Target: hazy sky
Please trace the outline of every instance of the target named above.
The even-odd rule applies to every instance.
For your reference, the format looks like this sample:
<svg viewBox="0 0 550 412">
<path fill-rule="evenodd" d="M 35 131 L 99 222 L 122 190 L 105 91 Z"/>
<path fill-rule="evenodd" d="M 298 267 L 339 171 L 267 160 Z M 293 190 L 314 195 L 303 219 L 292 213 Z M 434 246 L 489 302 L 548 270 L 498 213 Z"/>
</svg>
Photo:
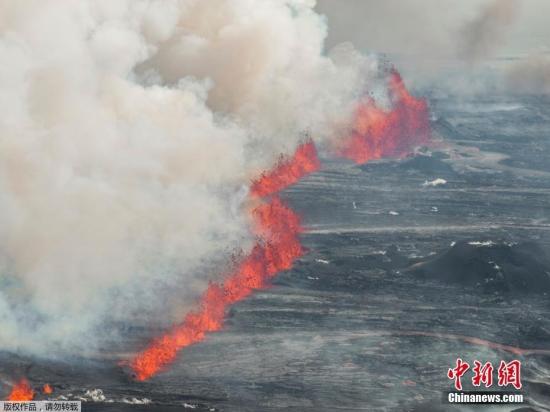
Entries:
<svg viewBox="0 0 550 412">
<path fill-rule="evenodd" d="M 461 43 L 465 26 L 479 17 L 491 5 L 507 3 L 505 0 L 318 0 L 317 9 L 329 18 L 329 31 L 328 46 L 345 41 L 350 41 L 362 50 L 368 50 L 391 53 L 409 54 L 428 57 L 450 57 L 456 55 L 457 45 Z M 550 0 L 512 0 L 514 7 L 510 24 L 505 29 L 495 45 L 495 54 L 530 54 L 550 47 Z"/>
</svg>

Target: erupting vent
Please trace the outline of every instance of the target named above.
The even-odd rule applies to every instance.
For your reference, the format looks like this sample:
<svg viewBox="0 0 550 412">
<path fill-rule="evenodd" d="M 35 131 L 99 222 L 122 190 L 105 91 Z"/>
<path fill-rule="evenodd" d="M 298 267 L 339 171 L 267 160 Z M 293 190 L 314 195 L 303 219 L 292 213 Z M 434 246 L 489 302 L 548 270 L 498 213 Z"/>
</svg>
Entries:
<svg viewBox="0 0 550 412">
<path fill-rule="evenodd" d="M 399 73 L 394 69 L 390 76 L 388 85 L 391 102 L 393 106 L 391 110 L 385 110 L 377 106 L 376 102 L 371 98 L 365 98 L 356 110 L 355 123 L 350 137 L 345 140 L 339 154 L 360 164 L 384 157 L 401 157 L 409 153 L 415 146 L 426 144 L 430 138 L 429 113 L 427 103 L 424 99 L 416 98 L 409 93 Z"/>
<path fill-rule="evenodd" d="M 10 401 L 28 401 L 33 399 L 35 394 L 29 383 L 27 379 L 23 378 L 17 383 L 13 386 L 12 390 L 7 399 Z"/>
<path fill-rule="evenodd" d="M 251 192 L 253 196 L 264 197 L 276 193 L 289 186 L 299 181 L 302 177 L 319 169 L 320 165 L 315 146 L 313 142 L 309 141 L 298 148 L 293 157 L 289 159 L 281 158 L 277 166 L 271 171 L 263 174 L 258 180 L 254 181 L 251 187 Z"/>
</svg>

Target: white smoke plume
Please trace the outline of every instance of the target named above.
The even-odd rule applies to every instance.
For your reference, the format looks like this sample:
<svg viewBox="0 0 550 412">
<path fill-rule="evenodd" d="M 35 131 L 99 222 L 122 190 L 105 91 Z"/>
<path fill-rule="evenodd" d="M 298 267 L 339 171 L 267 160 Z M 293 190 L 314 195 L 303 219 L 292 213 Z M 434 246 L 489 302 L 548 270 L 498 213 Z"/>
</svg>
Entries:
<svg viewBox="0 0 550 412">
<path fill-rule="evenodd" d="M 328 57 L 323 53 L 326 21 L 312 10 L 315 2 L 304 0 L 86 0 L 62 2 L 55 0 L 0 0 L 0 219 L 0 349 L 25 351 L 41 355 L 91 348 L 109 324 L 141 317 L 148 319 L 169 308 L 163 322 L 175 321 L 236 249 L 250 247 L 247 213 L 243 204 L 249 182 L 263 170 L 269 168 L 281 152 L 291 153 L 306 132 L 320 143 L 334 135 L 334 128 L 349 117 L 354 99 L 362 93 L 376 71 L 376 61 L 363 57 L 348 47 L 341 47 Z"/>
</svg>

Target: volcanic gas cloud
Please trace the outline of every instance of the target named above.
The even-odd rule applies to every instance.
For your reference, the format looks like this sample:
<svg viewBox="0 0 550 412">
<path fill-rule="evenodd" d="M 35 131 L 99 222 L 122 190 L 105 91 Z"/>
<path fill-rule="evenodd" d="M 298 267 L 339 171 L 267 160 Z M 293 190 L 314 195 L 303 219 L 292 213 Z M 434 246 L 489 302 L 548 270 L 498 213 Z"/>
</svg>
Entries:
<svg viewBox="0 0 550 412">
<path fill-rule="evenodd" d="M 137 0 L 118 2 L 83 0 L 76 2 L 2 2 L 0 24 L 0 58 L 2 62 L 0 114 L 0 350 L 50 357 L 67 355 L 90 356 L 116 335 L 125 338 L 123 325 L 161 320 L 165 324 L 178 323 L 129 362 L 138 379 L 147 379 L 168 365 L 180 350 L 222 327 L 227 307 L 263 287 L 279 271 L 287 269 L 304 252 L 298 237 L 301 230 L 298 217 L 275 194 L 319 168 L 316 147 L 329 150 L 337 146 L 336 154 L 360 162 L 385 156 L 401 156 L 426 139 L 428 128 L 427 103 L 409 94 L 396 71 L 388 77 L 389 105 L 381 106 L 370 98 L 361 98 L 382 75 L 375 55 L 363 55 L 348 44 L 325 50 L 326 22 L 310 0 L 247 1 Z M 246 244 L 243 256 L 215 278 L 215 268 Z M 26 296 L 25 305 L 13 304 L 17 296 Z M 214 275 L 209 284 L 204 272 Z M 176 313 L 189 313 L 180 320 Z M 312 141 L 303 142 L 304 132 Z M 347 123 L 349 133 L 341 133 Z"/>
</svg>

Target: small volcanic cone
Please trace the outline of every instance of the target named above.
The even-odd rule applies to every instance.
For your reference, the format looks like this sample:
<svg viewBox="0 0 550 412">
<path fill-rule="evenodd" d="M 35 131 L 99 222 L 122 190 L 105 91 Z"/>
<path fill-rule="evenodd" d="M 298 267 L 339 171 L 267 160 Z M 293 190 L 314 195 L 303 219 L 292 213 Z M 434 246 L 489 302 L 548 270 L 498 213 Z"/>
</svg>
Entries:
<svg viewBox="0 0 550 412">
<path fill-rule="evenodd" d="M 393 105 L 392 109 L 388 111 L 378 107 L 375 101 L 369 97 L 364 99 L 359 105 L 356 111 L 355 122 L 350 137 L 344 141 L 343 145 L 338 152 L 340 156 L 350 159 L 359 164 L 384 157 L 401 157 L 407 154 L 416 146 L 427 143 L 430 138 L 430 128 L 428 107 L 425 99 L 416 98 L 409 93 L 399 73 L 395 69 L 391 72 L 388 84 L 390 99 Z"/>
<path fill-rule="evenodd" d="M 281 158 L 277 166 L 272 170 L 261 175 L 260 178 L 253 182 L 250 190 L 252 195 L 259 197 L 264 197 L 276 193 L 293 184 L 299 181 L 302 177 L 319 169 L 320 164 L 315 146 L 311 140 L 299 146 L 292 158 Z"/>
<path fill-rule="evenodd" d="M 152 342 L 150 346 L 137 355 L 128 365 L 134 372 L 137 380 L 143 381 L 151 377 L 173 362 L 179 350 L 203 340 L 206 333 L 216 331 L 222 328 L 226 310 L 230 305 L 247 297 L 255 290 L 267 287 L 271 278 L 280 271 L 289 269 L 295 260 L 304 252 L 298 236 L 302 230 L 298 216 L 277 197 L 273 196 L 268 202 L 262 203 L 251 211 L 254 224 L 254 230 L 258 240 L 250 253 L 237 265 L 237 269 L 221 284 L 211 283 L 200 299 L 200 304 L 198 309 L 187 314 L 182 323 Z M 294 183 L 307 174 L 318 169 L 319 165 L 315 147 L 311 141 L 299 147 L 292 159 L 280 161 L 274 171 L 265 174 L 253 184 L 252 193 L 256 196 L 265 196 L 270 195 Z"/>
<path fill-rule="evenodd" d="M 28 401 L 33 400 L 35 394 L 29 383 L 27 379 L 23 378 L 13 386 L 12 390 L 7 399 L 9 401 Z"/>
</svg>

